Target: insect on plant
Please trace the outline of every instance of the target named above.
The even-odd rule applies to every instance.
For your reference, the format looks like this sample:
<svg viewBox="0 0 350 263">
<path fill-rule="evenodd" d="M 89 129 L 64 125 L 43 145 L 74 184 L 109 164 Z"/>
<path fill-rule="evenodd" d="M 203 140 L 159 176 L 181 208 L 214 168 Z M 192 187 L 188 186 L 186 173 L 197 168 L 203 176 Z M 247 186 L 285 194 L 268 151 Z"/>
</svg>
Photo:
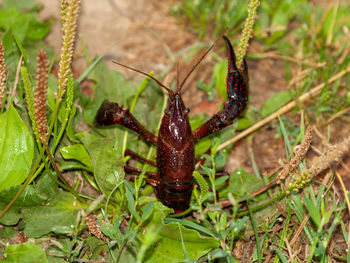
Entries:
<svg viewBox="0 0 350 263">
<path fill-rule="evenodd" d="M 174 213 L 181 213 L 189 207 L 193 185 L 193 173 L 195 166 L 195 154 L 194 145 L 203 138 L 222 129 L 227 126 L 232 124 L 234 119 L 239 116 L 244 109 L 247 103 L 248 93 L 248 75 L 247 66 L 244 60 L 243 70 L 239 70 L 236 65 L 235 53 L 230 42 L 226 36 L 223 36 L 228 52 L 228 71 L 226 79 L 228 100 L 224 105 L 222 110 L 218 112 L 198 128 L 192 131 L 188 117 L 189 109 L 185 107 L 184 103 L 181 97 L 181 90 L 189 76 L 214 46 L 210 47 L 202 57 L 190 71 L 182 82 L 177 81 L 175 92 L 164 85 L 159 81 L 153 77 L 141 71 L 116 62 L 118 64 L 152 78 L 157 84 L 166 90 L 169 96 L 168 106 L 161 122 L 158 137 L 142 126 L 130 112 L 115 102 L 104 101 L 97 113 L 96 120 L 97 124 L 104 126 L 119 124 L 139 134 L 149 143 L 155 145 L 157 149 L 156 162 L 147 159 L 128 149 L 125 152 L 125 156 L 131 156 L 135 158 L 157 167 L 157 173 L 145 172 L 149 177 L 145 180 L 154 186 L 155 192 L 158 199 L 165 205 L 174 209 Z M 125 165 L 124 169 L 126 173 L 141 174 L 142 171 L 131 166 Z"/>
</svg>

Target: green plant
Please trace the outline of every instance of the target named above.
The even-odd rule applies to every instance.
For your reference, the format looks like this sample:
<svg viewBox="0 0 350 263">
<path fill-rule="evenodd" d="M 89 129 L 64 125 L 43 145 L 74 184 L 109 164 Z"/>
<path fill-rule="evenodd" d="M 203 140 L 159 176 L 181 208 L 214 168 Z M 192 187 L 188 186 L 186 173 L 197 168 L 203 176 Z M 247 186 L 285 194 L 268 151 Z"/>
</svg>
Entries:
<svg viewBox="0 0 350 263">
<path fill-rule="evenodd" d="M 346 13 L 338 5 L 326 10 L 315 8 L 315 18 L 308 13 L 310 6 L 306 1 L 262 1 L 254 34 L 262 41 L 264 50 L 278 49 L 285 62 L 286 78 L 293 82 L 293 65 L 304 72 L 298 79 L 296 89 L 280 92 L 267 99 L 261 109 L 249 108 L 236 125 L 200 142 L 196 147 L 196 154 L 203 162 L 194 176 L 197 183 L 193 190 L 190 210 L 176 216 L 152 196 L 153 188 L 145 182 L 145 174 L 130 180 L 124 173 L 123 165 L 129 159 L 123 155 L 126 146 L 151 159 L 155 157 L 155 151 L 135 135 L 120 128 L 110 129 L 96 128 L 93 124 L 95 113 L 105 98 L 116 98 L 125 105 L 153 131 L 157 131 L 160 118 L 168 99 L 148 78 L 138 85 L 127 80 L 118 72 L 109 70 L 100 58 L 96 58 L 76 81 L 71 74 L 71 66 L 78 1 L 62 1 L 63 32 L 64 38 L 58 79 L 49 73 L 48 61 L 43 50 L 39 53 L 37 66 L 30 53 L 37 55 L 39 41 L 30 39 L 27 33 L 22 41 L 7 32 L 19 30 L 13 25 L 5 29 L 2 36 L 16 44 L 13 52 L 18 58 L 12 58 L 5 49 L 6 66 L 9 70 L 4 83 L 5 70 L 0 47 L 0 91 L 6 91 L 2 101 L 0 122 L 0 262 L 17 262 L 25 254 L 29 262 L 103 260 L 109 262 L 236 262 L 290 261 L 325 262 L 332 260 L 346 261 L 350 256 L 350 251 L 346 252 L 348 226 L 344 219 L 346 204 L 333 189 L 334 173 L 327 168 L 331 166 L 335 168 L 349 148 L 350 141 L 348 137 L 339 143 L 331 145 L 310 163 L 305 161 L 312 134 L 304 123 L 304 117 L 299 118 L 299 108 L 303 109 L 308 121 L 317 124 L 326 117 L 335 116 L 348 105 L 348 88 L 343 86 L 339 79 L 350 71 L 341 24 L 337 18 L 344 19 Z M 214 172 L 223 170 L 233 143 L 223 146 L 234 137 L 238 129 L 245 129 L 261 119 L 267 118 L 291 102 L 296 102 L 292 114 L 280 116 L 278 123 L 272 123 L 270 133 L 275 127 L 276 135 L 284 139 L 285 157 L 284 164 L 269 177 L 262 173 L 253 150 L 257 146 L 248 139 L 247 143 L 254 174 L 238 167 L 232 174 L 216 178 Z M 216 21 L 224 24 L 233 13 L 225 13 L 224 6 L 243 15 L 235 15 L 233 25 L 242 24 L 246 7 L 234 1 L 184 1 L 188 6 L 188 12 L 201 12 L 199 26 L 206 28 L 213 19 L 208 8 L 213 7 Z M 225 97 L 225 60 L 218 60 L 209 86 L 201 82 L 200 87 L 212 98 L 217 87 L 219 96 Z M 39 9 L 26 8 L 32 1 L 5 1 L 1 8 L 11 8 L 13 14 L 19 13 L 34 20 Z M 78 86 L 85 77 L 93 82 L 93 99 L 79 92 Z M 16 92 L 9 92 L 16 77 L 15 69 L 21 56 L 24 60 Z M 308 105 L 297 99 L 306 94 L 319 82 L 327 84 L 317 87 L 319 96 L 309 96 Z M 205 115 L 191 115 L 191 127 L 195 128 L 205 121 Z M 301 29 L 287 30 L 293 19 L 304 23 Z M 322 24 L 315 35 L 308 23 L 312 19 Z M 304 57 L 296 61 L 289 57 L 299 47 Z M 321 183 L 314 177 L 323 171 L 328 171 L 329 177 Z M 288 45 L 287 36 L 296 38 L 298 45 Z M 147 165 L 138 164 L 139 170 L 155 171 Z M 247 257 L 235 252 L 241 245 L 247 253 Z M 331 47 L 340 46 L 339 52 L 321 46 L 328 43 Z M 247 54 L 256 59 L 263 59 L 265 54 Z M 82 122 L 89 128 L 77 131 Z M 8 58 L 16 63 L 12 70 Z M 26 238 L 33 238 L 36 243 L 26 242 Z M 271 39 L 264 37 L 265 32 L 271 33 Z M 39 32 L 44 27 L 41 21 L 38 25 Z M 81 192 L 89 189 L 90 196 Z M 6 245 L 14 241 L 24 243 Z M 297 8 L 306 7 L 297 14 Z M 284 15 L 289 7 L 292 13 Z M 324 60 L 327 66 L 319 66 Z M 191 13 L 193 19 L 198 13 Z M 23 151 L 17 151 L 19 144 Z"/>
</svg>

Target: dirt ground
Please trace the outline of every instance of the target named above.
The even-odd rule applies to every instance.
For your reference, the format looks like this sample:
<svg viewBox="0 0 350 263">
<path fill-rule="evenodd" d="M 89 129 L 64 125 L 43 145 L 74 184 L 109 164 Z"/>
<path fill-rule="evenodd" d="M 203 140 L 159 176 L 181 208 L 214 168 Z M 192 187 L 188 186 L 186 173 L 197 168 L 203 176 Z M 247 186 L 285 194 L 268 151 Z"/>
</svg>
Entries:
<svg viewBox="0 0 350 263">
<path fill-rule="evenodd" d="M 110 60 L 116 60 L 147 72 L 153 70 L 158 74 L 164 70 L 168 65 L 176 63 L 173 56 L 176 52 L 197 42 L 204 42 L 191 33 L 170 14 L 172 4 L 177 0 L 157 1 L 135 0 L 100 0 L 98 1 L 81 1 L 81 13 L 79 25 L 79 38 L 77 45 L 74 66 L 78 71 L 82 71 L 87 67 L 83 57 L 82 43 L 87 46 L 90 56 L 104 55 L 110 68 L 117 68 Z M 257 165 L 261 171 L 270 170 L 278 166 L 281 161 L 285 157 L 283 139 L 274 139 L 275 131 L 271 124 L 264 127 L 249 140 L 244 140 L 238 143 L 232 151 L 226 167 L 227 172 L 232 172 L 239 167 L 243 167 L 249 172 L 253 172 L 249 148 L 254 155 Z M 250 79 L 250 105 L 256 108 L 261 108 L 266 100 L 272 95 L 288 88 L 284 76 L 284 62 L 280 60 L 266 60 L 252 61 L 248 60 L 248 64 Z M 57 18 L 52 31 L 47 40 L 50 46 L 58 53 L 60 45 L 59 0 L 38 0 L 46 6 L 40 15 L 42 19 Z M 204 108 L 202 103 L 206 103 L 206 96 L 193 85 L 184 92 L 184 101 L 193 111 Z M 197 80 L 205 74 L 210 75 L 210 61 L 206 61 L 202 67 L 192 79 Z M 255 52 L 259 51 L 259 45 L 253 42 L 251 47 Z M 130 76 L 130 72 L 118 67 L 117 71 L 123 71 L 125 75 Z M 210 109 L 215 112 L 217 105 Z M 192 65 L 182 65 L 187 68 Z"/>
</svg>

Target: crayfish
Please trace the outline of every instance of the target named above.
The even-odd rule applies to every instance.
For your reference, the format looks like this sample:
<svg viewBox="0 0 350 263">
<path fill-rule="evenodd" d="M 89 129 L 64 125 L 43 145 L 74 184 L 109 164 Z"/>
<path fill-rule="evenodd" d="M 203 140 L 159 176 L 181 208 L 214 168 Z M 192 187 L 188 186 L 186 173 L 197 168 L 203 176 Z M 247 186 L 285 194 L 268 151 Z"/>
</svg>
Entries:
<svg viewBox="0 0 350 263">
<path fill-rule="evenodd" d="M 234 119 L 239 116 L 246 106 L 248 97 L 248 73 L 246 64 L 244 60 L 242 71 L 236 67 L 235 53 L 230 42 L 226 36 L 223 36 L 227 49 L 228 57 L 228 70 L 226 80 L 227 88 L 228 102 L 224 104 L 222 110 L 218 112 L 198 128 L 192 131 L 188 117 L 189 111 L 185 106 L 181 96 L 181 90 L 188 77 L 198 65 L 212 47 L 206 53 L 198 62 L 188 74 L 181 84 L 177 83 L 176 91 L 174 91 L 164 85 L 152 76 L 139 70 L 117 63 L 120 65 L 148 76 L 155 81 L 163 88 L 167 91 L 169 98 L 168 105 L 164 113 L 159 130 L 158 137 L 141 125 L 131 113 L 126 109 L 114 102 L 105 101 L 99 108 L 96 118 L 97 123 L 103 126 L 119 124 L 139 134 L 149 143 L 155 145 L 157 149 L 156 162 L 147 159 L 130 150 L 126 149 L 125 154 L 157 167 L 157 173 L 145 172 L 148 176 L 147 181 L 154 186 L 156 197 L 165 205 L 174 209 L 174 213 L 179 213 L 189 208 L 193 186 L 193 172 L 195 168 L 195 143 L 205 137 L 222 129 L 227 126 L 232 124 Z M 124 169 L 126 173 L 141 174 L 142 171 L 125 164 Z"/>
</svg>

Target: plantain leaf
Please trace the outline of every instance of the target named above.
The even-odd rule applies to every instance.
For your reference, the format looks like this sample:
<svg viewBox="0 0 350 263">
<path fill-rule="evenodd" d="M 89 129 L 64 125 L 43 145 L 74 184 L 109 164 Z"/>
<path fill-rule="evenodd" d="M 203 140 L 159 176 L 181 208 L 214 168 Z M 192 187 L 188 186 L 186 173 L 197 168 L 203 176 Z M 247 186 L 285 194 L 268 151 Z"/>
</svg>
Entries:
<svg viewBox="0 0 350 263">
<path fill-rule="evenodd" d="M 6 261 L 3 262 L 8 262 L 8 263 L 12 262 L 33 263 L 33 262 L 44 263 L 48 262 L 48 260 L 44 251 L 39 247 L 33 243 L 31 242 L 24 242 L 26 243 L 10 245 L 6 247 L 4 257 L 5 255 Z"/>
<path fill-rule="evenodd" d="M 26 125 L 20 117 L 14 107 L 11 105 L 6 113 L 0 115 L 0 192 L 5 188 L 21 184 L 26 179 L 31 167 L 34 155 L 34 144 L 32 136 Z"/>
<path fill-rule="evenodd" d="M 151 263 L 166 262 L 170 263 L 173 262 L 180 262 L 186 258 L 186 252 L 190 259 L 195 260 L 206 254 L 211 250 L 219 247 L 219 242 L 217 239 L 209 237 L 202 237 L 197 231 L 188 229 L 184 227 L 178 223 L 168 223 L 170 224 L 165 224 L 161 230 L 158 234 L 158 239 L 151 248 L 147 250 L 144 262 L 153 262 Z M 182 245 L 182 239 L 183 240 L 184 248 Z M 180 232 L 179 226 L 181 229 L 181 235 Z"/>
<path fill-rule="evenodd" d="M 92 168 L 91 163 L 91 159 L 89 155 L 89 154 L 84 146 L 85 145 L 79 144 L 73 144 L 75 145 L 71 145 L 64 147 L 61 148 L 60 151 L 64 159 L 73 159 L 79 161 L 89 168 Z"/>
<path fill-rule="evenodd" d="M 280 108 L 288 102 L 293 98 L 292 93 L 289 91 L 284 91 L 279 93 L 278 93 L 269 98 L 265 103 L 263 108 L 262 109 L 261 113 L 262 117 L 265 117 L 271 114 Z"/>
<path fill-rule="evenodd" d="M 78 219 L 77 214 L 81 207 L 79 203 L 72 194 L 63 191 L 59 191 L 56 196 L 54 200 L 49 200 L 41 205 L 33 207 L 22 209 L 23 219 L 25 226 L 23 232 L 29 237 L 40 237 L 47 234 L 51 232 L 62 234 L 72 234 L 76 227 L 78 223 Z"/>
<path fill-rule="evenodd" d="M 220 98 L 224 99 L 225 101 L 227 98 L 226 84 L 227 66 L 227 59 L 223 59 L 218 63 L 216 64 L 213 73 L 213 78 L 216 78 L 216 87 L 218 90 Z"/>
<path fill-rule="evenodd" d="M 92 134 L 87 132 L 82 132 L 75 135 L 83 142 L 90 156 L 94 174 L 95 179 L 99 187 L 104 194 L 108 196 L 108 195 L 114 188 L 120 178 L 124 174 L 123 167 L 122 157 L 120 144 L 114 140 L 110 138 L 98 138 Z"/>
</svg>

